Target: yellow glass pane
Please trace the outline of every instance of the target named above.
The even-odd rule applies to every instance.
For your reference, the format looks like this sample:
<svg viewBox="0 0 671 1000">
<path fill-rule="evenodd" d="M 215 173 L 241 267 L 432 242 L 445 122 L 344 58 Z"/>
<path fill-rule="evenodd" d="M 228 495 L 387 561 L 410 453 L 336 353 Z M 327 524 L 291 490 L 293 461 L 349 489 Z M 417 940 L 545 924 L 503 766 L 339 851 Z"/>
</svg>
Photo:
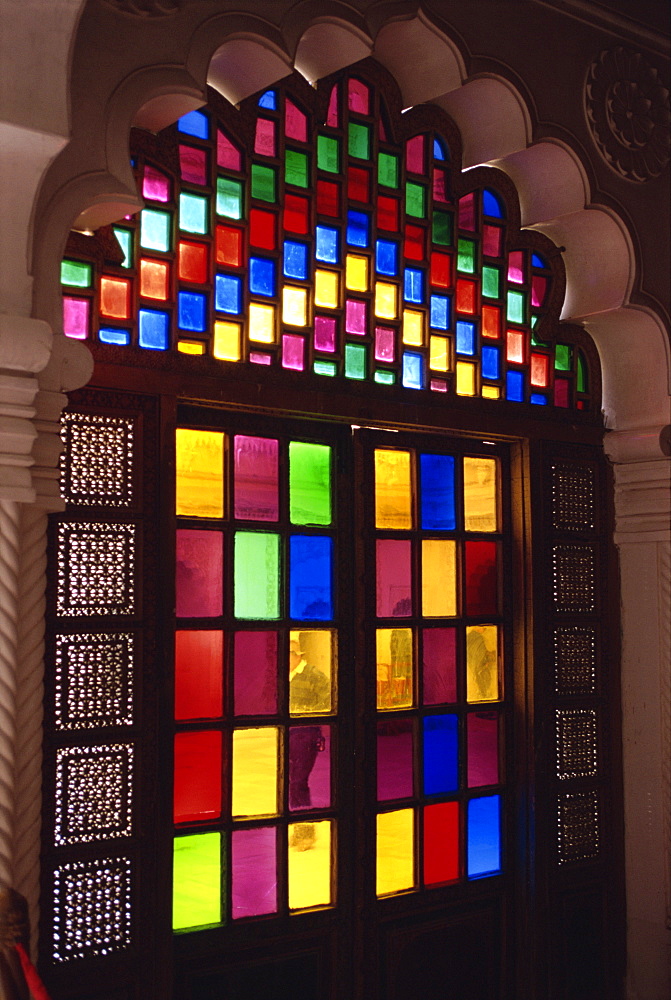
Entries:
<svg viewBox="0 0 671 1000">
<path fill-rule="evenodd" d="M 177 345 L 178 352 L 194 355 L 204 355 L 204 344 L 194 341 L 180 340 Z"/>
<path fill-rule="evenodd" d="M 396 529 L 400 530 L 412 528 L 412 509 L 410 452 L 384 449 L 375 449 L 375 524 L 377 529 Z"/>
<path fill-rule="evenodd" d="M 405 708 L 413 706 L 413 662 L 414 658 L 412 629 L 408 628 L 376 629 L 377 709 L 384 710 Z"/>
<path fill-rule="evenodd" d="M 282 294 L 282 318 L 284 323 L 293 326 L 305 326 L 307 321 L 307 289 L 290 286 L 284 286 Z"/>
<path fill-rule="evenodd" d="M 176 428 L 176 516 L 223 518 L 223 459 L 224 433 L 181 428 Z"/>
<path fill-rule="evenodd" d="M 289 685 L 290 711 L 291 715 L 325 714 L 332 711 L 335 703 L 334 692 L 334 682 L 337 675 L 337 654 L 334 631 L 329 630 L 303 630 L 289 632 Z"/>
<path fill-rule="evenodd" d="M 270 344 L 275 342 L 275 309 L 273 306 L 257 303 L 252 303 L 249 307 L 248 334 L 251 341 Z"/>
<path fill-rule="evenodd" d="M 214 326 L 214 332 L 213 353 L 214 357 L 222 360 L 235 361 L 239 361 L 241 356 L 241 328 L 240 324 L 226 321 L 215 321 Z"/>
<path fill-rule="evenodd" d="M 471 396 L 475 395 L 475 366 L 467 362 L 457 362 L 456 367 L 456 393 L 460 395 Z"/>
<path fill-rule="evenodd" d="M 397 319 L 397 302 L 398 290 L 396 285 L 384 282 L 375 282 L 375 314 L 378 318 L 389 319 Z"/>
<path fill-rule="evenodd" d="M 377 818 L 376 859 L 376 891 L 378 896 L 399 892 L 413 888 L 414 883 L 414 812 L 411 808 L 380 814 Z"/>
<path fill-rule="evenodd" d="M 415 310 L 403 309 L 403 343 L 410 346 L 422 346 L 424 342 L 424 314 Z"/>
<path fill-rule="evenodd" d="M 274 727 L 264 727 L 256 729 L 241 729 L 233 731 L 232 770 L 232 814 L 236 817 L 248 817 L 277 814 L 278 802 L 278 746 L 279 740 L 278 729 Z"/>
<path fill-rule="evenodd" d="M 332 836 L 332 821 L 306 822 L 290 824 L 288 828 L 288 901 L 290 910 L 306 909 L 311 907 L 332 905 L 332 855 L 331 846 Z"/>
<path fill-rule="evenodd" d="M 467 626 L 466 633 L 467 661 L 467 701 L 473 703 L 499 700 L 499 677 L 498 626 L 494 625 Z"/>
<path fill-rule="evenodd" d="M 445 372 L 449 370 L 449 352 L 448 350 L 449 342 L 447 338 L 436 336 L 430 336 L 430 349 L 429 366 L 431 370 Z"/>
<path fill-rule="evenodd" d="M 457 616 L 456 566 L 456 544 L 453 540 L 443 539 L 422 539 L 422 613 L 424 617 Z"/>
<path fill-rule="evenodd" d="M 497 459 L 482 457 L 464 457 L 464 526 L 466 531 L 492 532 L 497 530 Z"/>
<path fill-rule="evenodd" d="M 321 269 L 316 269 L 315 274 L 314 289 L 315 303 L 317 306 L 334 309 L 338 307 L 339 303 L 338 273 Z"/>
<path fill-rule="evenodd" d="M 484 398 L 499 399 L 500 397 L 500 390 L 498 386 L 486 385 L 483 384 L 482 389 L 482 395 Z"/>
<path fill-rule="evenodd" d="M 349 290 L 366 292 L 368 289 L 368 262 L 367 258 L 348 254 L 346 257 L 346 286 Z"/>
</svg>

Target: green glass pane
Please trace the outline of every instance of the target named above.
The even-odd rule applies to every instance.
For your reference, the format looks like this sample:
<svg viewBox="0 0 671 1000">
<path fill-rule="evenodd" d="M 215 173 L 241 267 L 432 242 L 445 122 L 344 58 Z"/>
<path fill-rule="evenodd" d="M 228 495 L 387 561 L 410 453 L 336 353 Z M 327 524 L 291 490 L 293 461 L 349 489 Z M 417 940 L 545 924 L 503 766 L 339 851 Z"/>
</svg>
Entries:
<svg viewBox="0 0 671 1000">
<path fill-rule="evenodd" d="M 578 392 L 587 392 L 587 370 L 585 361 L 582 353 L 578 350 L 577 357 L 577 370 L 576 387 Z"/>
<path fill-rule="evenodd" d="M 122 266 L 126 268 L 132 267 L 132 235 L 130 231 L 122 228 L 113 227 L 113 230 L 117 240 L 124 254 L 125 258 Z"/>
<path fill-rule="evenodd" d="M 274 168 L 265 166 L 258 164 L 252 164 L 251 187 L 251 193 L 253 198 L 272 203 L 276 202 L 276 172 Z"/>
<path fill-rule="evenodd" d="M 459 271 L 467 273 L 474 273 L 475 267 L 475 244 L 469 240 L 459 239 L 457 253 L 457 267 Z"/>
<path fill-rule="evenodd" d="M 180 229 L 184 231 L 201 234 L 206 234 L 208 230 L 208 199 L 200 196 L 186 193 L 180 194 L 180 206 L 179 221 Z"/>
<path fill-rule="evenodd" d="M 221 889 L 222 883 L 220 837 L 219 833 L 207 833 L 175 838 L 173 860 L 173 930 L 183 930 L 221 922 Z"/>
<path fill-rule="evenodd" d="M 63 260 L 61 264 L 61 283 L 66 285 L 75 286 L 82 288 L 90 288 L 92 271 L 90 264 L 69 260 Z"/>
<path fill-rule="evenodd" d="M 418 218 L 424 218 L 426 213 L 425 202 L 425 187 L 411 182 L 406 182 L 406 214 Z"/>
<path fill-rule="evenodd" d="M 557 343 L 555 349 L 555 369 L 565 371 L 570 371 L 572 363 L 572 355 L 571 348 L 569 345 Z"/>
<path fill-rule="evenodd" d="M 397 156 L 388 153 L 380 152 L 378 159 L 378 183 L 382 185 L 394 188 L 398 188 L 399 178 L 399 161 Z"/>
<path fill-rule="evenodd" d="M 316 360 L 314 363 L 314 372 L 318 374 L 334 377 L 337 373 L 336 363 L 332 362 Z"/>
<path fill-rule="evenodd" d="M 396 378 L 394 373 L 386 370 L 377 370 L 374 375 L 374 381 L 378 383 L 391 385 L 390 384 L 395 384 Z"/>
<path fill-rule="evenodd" d="M 370 128 L 362 124 L 351 122 L 348 127 L 348 151 L 350 156 L 362 159 L 368 159 L 370 156 Z"/>
<path fill-rule="evenodd" d="M 509 290 L 507 296 L 507 318 L 509 322 L 519 323 L 523 323 L 525 319 L 525 293 Z"/>
<path fill-rule="evenodd" d="M 279 615 L 279 537 L 276 533 L 254 532 L 237 532 L 235 536 L 234 571 L 234 613 L 236 618 L 253 619 L 277 619 Z"/>
<path fill-rule="evenodd" d="M 539 320 L 539 316 L 536 314 L 532 314 L 531 319 L 531 326 L 532 330 L 535 328 Z"/>
<path fill-rule="evenodd" d="M 330 525 L 332 520 L 331 499 L 331 446 L 313 443 L 292 441 L 289 445 L 289 458 L 290 480 L 289 489 L 290 519 L 292 524 L 309 524 Z"/>
<path fill-rule="evenodd" d="M 308 187 L 308 158 L 306 154 L 295 150 L 287 149 L 285 153 L 285 179 L 286 183 L 302 187 Z"/>
<path fill-rule="evenodd" d="M 499 288 L 500 274 L 499 269 L 491 267 L 484 266 L 482 270 L 482 287 L 484 296 L 492 298 L 499 298 Z"/>
<path fill-rule="evenodd" d="M 345 376 L 352 379 L 362 380 L 366 378 L 366 348 L 361 345 L 347 344 L 345 348 Z"/>
<path fill-rule="evenodd" d="M 171 250 L 170 229 L 171 218 L 169 213 L 146 209 L 141 212 L 140 243 L 143 248 L 167 251 Z"/>
<path fill-rule="evenodd" d="M 449 213 L 434 210 L 432 228 L 432 239 L 434 244 L 441 245 L 451 245 L 451 217 Z"/>
<path fill-rule="evenodd" d="M 319 135 L 317 142 L 317 157 L 318 169 L 337 174 L 340 170 L 340 143 L 338 139 L 331 137 Z"/>
<path fill-rule="evenodd" d="M 241 182 L 223 177 L 217 177 L 216 211 L 218 215 L 234 219 L 241 219 L 243 216 L 243 186 Z"/>
</svg>

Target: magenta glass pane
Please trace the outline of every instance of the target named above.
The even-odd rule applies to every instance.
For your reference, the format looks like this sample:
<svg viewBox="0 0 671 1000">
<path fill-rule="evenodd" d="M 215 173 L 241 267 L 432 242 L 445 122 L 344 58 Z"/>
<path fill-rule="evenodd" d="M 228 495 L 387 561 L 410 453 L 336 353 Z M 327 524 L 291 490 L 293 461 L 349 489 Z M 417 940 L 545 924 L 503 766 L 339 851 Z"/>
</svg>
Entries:
<svg viewBox="0 0 671 1000">
<path fill-rule="evenodd" d="M 180 167 L 182 179 L 195 184 L 203 185 L 207 185 L 207 164 L 206 151 L 195 147 L 180 145 L 179 149 L 180 161 Z"/>
<path fill-rule="evenodd" d="M 64 334 L 69 337 L 76 339 L 85 339 L 88 337 L 90 304 L 88 299 L 77 299 L 65 296 L 63 299 L 63 318 Z"/>
<path fill-rule="evenodd" d="M 282 366 L 286 368 L 302 371 L 304 368 L 304 339 L 299 335 L 285 334 L 282 340 Z"/>
<path fill-rule="evenodd" d="M 312 808 L 328 808 L 331 804 L 331 726 L 299 726 L 289 728 L 289 808 L 293 811 Z"/>
<path fill-rule="evenodd" d="M 377 729 L 377 797 L 380 802 L 413 796 L 413 724 L 411 720 L 397 719 L 390 719 L 378 722 Z"/>
<path fill-rule="evenodd" d="M 466 541 L 465 546 L 466 604 L 466 615 L 483 615 L 496 614 L 498 610 L 497 546 L 495 542 L 485 541 Z"/>
<path fill-rule="evenodd" d="M 249 357 L 250 363 L 253 363 L 268 366 L 272 364 L 272 359 L 270 355 L 264 353 L 256 352 L 250 352 Z"/>
<path fill-rule="evenodd" d="M 565 379 L 558 378 L 555 380 L 554 391 L 554 406 L 569 407 L 569 382 Z"/>
<path fill-rule="evenodd" d="M 422 663 L 423 685 L 423 704 L 432 705 L 455 702 L 457 697 L 456 662 L 456 630 L 452 628 L 423 630 L 423 659 Z"/>
<path fill-rule="evenodd" d="M 486 256 L 501 257 L 501 241 L 502 229 L 498 227 L 487 224 L 483 226 L 483 243 L 482 241 L 483 254 Z"/>
<path fill-rule="evenodd" d="M 369 115 L 369 88 L 361 81 L 351 78 L 348 83 L 348 104 L 349 110 L 359 114 Z"/>
<path fill-rule="evenodd" d="M 403 617 L 412 615 L 411 578 L 411 542 L 407 540 L 398 540 L 378 539 L 376 545 L 376 613 L 378 617 Z"/>
<path fill-rule="evenodd" d="M 287 98 L 285 108 L 285 133 L 287 137 L 303 142 L 307 142 L 307 121 L 306 117 L 295 105 L 291 100 Z"/>
<path fill-rule="evenodd" d="M 523 283 L 524 279 L 524 251 L 511 251 L 508 256 L 508 281 L 515 283 Z"/>
<path fill-rule="evenodd" d="M 176 533 L 176 617 L 214 617 L 222 614 L 223 598 L 223 532 L 191 529 L 178 529 Z"/>
<path fill-rule="evenodd" d="M 475 230 L 475 196 L 473 192 L 459 199 L 458 208 L 458 225 L 460 229 Z"/>
<path fill-rule="evenodd" d="M 327 352 L 334 352 L 336 348 L 336 337 L 337 331 L 336 320 L 332 318 L 323 316 L 315 316 L 314 325 L 314 346 L 316 350 Z"/>
<path fill-rule="evenodd" d="M 170 181 L 166 176 L 149 165 L 145 163 L 142 192 L 144 197 L 150 200 L 162 202 L 168 202 L 170 199 Z"/>
<path fill-rule="evenodd" d="M 218 130 L 217 135 L 217 161 L 218 165 L 235 171 L 241 171 L 241 155 L 239 151 L 228 138 L 224 133 Z"/>
<path fill-rule="evenodd" d="M 422 134 L 409 139 L 406 143 L 406 166 L 409 171 L 420 174 L 424 173 L 424 160 L 425 138 Z"/>
<path fill-rule="evenodd" d="M 278 440 L 237 435 L 234 440 L 234 514 L 236 518 L 247 520 L 276 521 L 279 515 L 278 479 Z"/>
<path fill-rule="evenodd" d="M 393 362 L 395 359 L 395 332 L 393 328 L 381 327 L 376 327 L 375 332 L 375 358 L 380 361 Z"/>
<path fill-rule="evenodd" d="M 547 279 L 540 275 L 532 275 L 532 282 L 531 297 L 532 307 L 541 307 L 544 302 L 547 289 Z"/>
<path fill-rule="evenodd" d="M 241 631 L 234 634 L 234 712 L 236 716 L 247 715 L 268 715 L 277 713 L 277 659 L 278 639 L 276 631 Z"/>
<path fill-rule="evenodd" d="M 367 307 L 365 301 L 351 300 L 346 300 L 346 333 L 365 335 L 367 331 Z"/>
<path fill-rule="evenodd" d="M 276 156 L 276 127 L 274 121 L 262 118 L 258 118 L 256 123 L 255 142 L 254 150 L 258 154 L 271 157 Z"/>
<path fill-rule="evenodd" d="M 499 782 L 498 749 L 498 714 L 494 712 L 476 712 L 468 715 L 467 724 L 467 756 L 468 786 L 472 787 L 495 784 Z"/>
<path fill-rule="evenodd" d="M 232 869 L 232 919 L 256 916 L 277 911 L 277 902 L 276 827 L 262 827 L 235 831 L 232 835 L 231 863 Z"/>
<path fill-rule="evenodd" d="M 336 84 L 332 89 L 329 100 L 326 124 L 331 127 L 338 127 L 339 123 L 338 106 L 338 85 Z"/>
</svg>

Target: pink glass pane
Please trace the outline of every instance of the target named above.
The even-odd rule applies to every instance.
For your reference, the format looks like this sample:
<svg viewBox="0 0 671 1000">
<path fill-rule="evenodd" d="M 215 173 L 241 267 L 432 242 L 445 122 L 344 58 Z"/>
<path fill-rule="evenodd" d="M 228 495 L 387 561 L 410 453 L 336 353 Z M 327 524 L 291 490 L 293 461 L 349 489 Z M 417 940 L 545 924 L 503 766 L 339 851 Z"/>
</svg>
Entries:
<svg viewBox="0 0 671 1000">
<path fill-rule="evenodd" d="M 300 371 L 304 370 L 304 341 L 303 337 L 297 335 L 285 334 L 282 340 L 282 366 L 286 368 Z"/>
<path fill-rule="evenodd" d="M 176 533 L 176 617 L 212 617 L 221 615 L 223 600 L 223 536 L 221 532 L 192 529 L 178 529 Z"/>
<path fill-rule="evenodd" d="M 69 337 L 76 339 L 85 339 L 88 337 L 90 304 L 88 299 L 75 299 L 67 296 L 63 298 L 63 318 L 64 334 Z"/>
<path fill-rule="evenodd" d="M 430 387 L 431 391 L 446 392 L 448 391 L 447 383 L 441 380 L 437 379 L 432 379 L 430 383 Z"/>
<path fill-rule="evenodd" d="M 484 256 L 501 257 L 501 242 L 502 228 L 485 224 L 483 227 L 483 252 Z"/>
<path fill-rule="evenodd" d="M 413 796 L 413 724 L 411 720 L 397 719 L 378 721 L 377 732 L 377 797 L 379 801 L 385 801 Z"/>
<path fill-rule="evenodd" d="M 497 546 L 495 542 L 485 541 L 466 541 L 465 546 L 466 590 L 466 615 L 483 615 L 496 614 L 498 610 Z"/>
<path fill-rule="evenodd" d="M 348 83 L 348 104 L 349 110 L 359 114 L 369 115 L 369 88 L 360 80 L 351 77 Z"/>
<path fill-rule="evenodd" d="M 278 477 L 278 440 L 237 435 L 234 444 L 234 493 L 235 499 L 234 512 L 236 518 L 247 520 L 277 521 L 279 514 Z"/>
<path fill-rule="evenodd" d="M 285 108 L 285 133 L 287 137 L 303 142 L 307 142 L 307 120 L 306 115 L 301 112 L 291 100 L 287 98 Z"/>
<path fill-rule="evenodd" d="M 458 224 L 459 228 L 467 230 L 475 230 L 475 196 L 473 192 L 459 199 L 458 208 Z"/>
<path fill-rule="evenodd" d="M 423 634 L 423 660 L 422 664 L 423 686 L 423 704 L 432 705 L 455 702 L 457 697 L 456 658 L 456 630 L 452 628 L 440 629 L 424 629 Z"/>
<path fill-rule="evenodd" d="M 476 712 L 468 715 L 467 728 L 467 754 L 468 786 L 473 787 L 494 784 L 499 782 L 498 751 L 498 715 L 494 712 Z"/>
<path fill-rule="evenodd" d="M 245 715 L 264 715 L 275 714 L 277 710 L 277 660 L 278 638 L 275 631 L 236 632 L 234 639 L 234 711 L 236 716 Z"/>
<path fill-rule="evenodd" d="M 330 353 L 335 351 L 336 347 L 336 339 L 337 331 L 336 320 L 332 318 L 323 316 L 315 316 L 314 325 L 314 346 L 316 350 Z"/>
<path fill-rule="evenodd" d="M 409 171 L 420 174 L 424 174 L 424 164 L 425 138 L 422 134 L 412 138 L 406 142 L 406 166 Z"/>
<path fill-rule="evenodd" d="M 174 748 L 174 823 L 210 820 L 219 817 L 221 813 L 222 790 L 221 785 L 222 763 L 222 738 L 220 732 L 205 731 L 205 732 L 176 733 Z"/>
<path fill-rule="evenodd" d="M 222 715 L 223 707 L 223 633 L 219 631 L 184 631 L 178 630 L 175 634 L 175 716 L 176 720 L 218 717 Z"/>
<path fill-rule="evenodd" d="M 289 728 L 289 808 L 293 811 L 312 808 L 328 808 L 331 804 L 331 726 L 299 726 Z"/>
<path fill-rule="evenodd" d="M 378 539 L 376 545 L 376 613 L 378 617 L 405 617 L 412 614 L 411 584 L 411 544 L 410 540 Z"/>
<path fill-rule="evenodd" d="M 207 159 L 205 150 L 189 146 L 180 145 L 179 150 L 181 175 L 183 180 L 200 185 L 207 185 Z"/>
<path fill-rule="evenodd" d="M 446 172 L 438 168 L 434 168 L 433 173 L 433 197 L 435 201 L 446 202 L 449 200 L 448 195 Z"/>
<path fill-rule="evenodd" d="M 249 357 L 250 364 L 251 363 L 269 366 L 272 364 L 272 357 L 267 354 L 259 352 L 250 352 Z"/>
<path fill-rule="evenodd" d="M 395 332 L 393 328 L 381 327 L 376 327 L 375 332 L 375 356 L 376 360 L 390 362 L 395 361 Z"/>
<path fill-rule="evenodd" d="M 232 871 L 232 919 L 256 916 L 277 911 L 277 902 L 276 827 L 262 827 L 250 829 L 234 831 L 232 835 L 231 861 Z"/>
<path fill-rule="evenodd" d="M 532 284 L 531 297 L 532 307 L 541 307 L 544 302 L 547 290 L 547 279 L 540 275 L 532 275 Z"/>
<path fill-rule="evenodd" d="M 168 202 L 170 199 L 170 181 L 166 176 L 152 167 L 147 163 L 144 168 L 143 189 L 142 188 L 143 197 L 150 200 L 162 202 Z"/>
<path fill-rule="evenodd" d="M 346 332 L 353 334 L 365 335 L 367 331 L 367 304 L 363 301 L 347 299 L 346 304 Z"/>
<path fill-rule="evenodd" d="M 276 126 L 274 121 L 262 118 L 258 118 L 256 123 L 255 142 L 254 149 L 257 154 L 272 157 L 276 156 Z"/>
<path fill-rule="evenodd" d="M 508 256 L 508 281 L 515 283 L 523 283 L 524 279 L 524 251 L 511 251 Z"/>
<path fill-rule="evenodd" d="M 219 166 L 236 171 L 241 171 L 241 155 L 238 149 L 228 138 L 224 133 L 218 130 L 217 135 L 217 162 Z"/>
<path fill-rule="evenodd" d="M 565 379 L 559 378 L 555 380 L 554 393 L 554 406 L 569 407 L 569 382 Z"/>
<path fill-rule="evenodd" d="M 334 127 L 338 127 L 339 123 L 338 106 L 338 86 L 334 85 L 330 95 L 326 122 L 327 126 Z"/>
</svg>

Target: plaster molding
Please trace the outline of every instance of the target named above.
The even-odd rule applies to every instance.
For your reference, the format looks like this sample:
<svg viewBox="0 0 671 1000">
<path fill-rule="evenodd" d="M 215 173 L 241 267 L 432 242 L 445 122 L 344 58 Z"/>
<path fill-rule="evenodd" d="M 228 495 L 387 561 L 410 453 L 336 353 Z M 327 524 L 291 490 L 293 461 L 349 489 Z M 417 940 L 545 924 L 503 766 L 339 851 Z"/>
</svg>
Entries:
<svg viewBox="0 0 671 1000">
<path fill-rule="evenodd" d="M 19 540 L 20 508 L 18 503 L 0 498 L 0 885 L 13 886 L 14 876 L 14 797 L 15 775 L 16 697 L 16 667 L 18 612 L 17 601 L 19 566 Z"/>
<path fill-rule="evenodd" d="M 615 516 L 616 522 L 615 541 L 617 545 L 656 542 L 671 542 L 671 460 L 663 458 L 655 461 L 632 462 L 614 465 L 615 485 Z"/>
</svg>

